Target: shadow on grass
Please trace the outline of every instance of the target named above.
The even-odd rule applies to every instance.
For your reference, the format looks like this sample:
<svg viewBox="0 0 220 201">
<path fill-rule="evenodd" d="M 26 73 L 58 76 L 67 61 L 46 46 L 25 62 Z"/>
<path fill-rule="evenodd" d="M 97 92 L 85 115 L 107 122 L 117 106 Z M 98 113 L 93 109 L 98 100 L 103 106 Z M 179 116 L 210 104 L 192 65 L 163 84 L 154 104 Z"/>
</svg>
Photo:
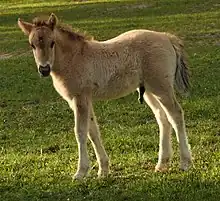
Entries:
<svg viewBox="0 0 220 201">
<path fill-rule="evenodd" d="M 45 200 L 72 200 L 76 201 L 80 200 L 103 200 L 107 201 L 134 200 L 154 200 L 158 201 L 163 200 L 206 201 L 211 200 L 216 201 L 220 200 L 219 194 L 220 190 L 219 178 L 214 176 L 211 171 L 193 172 L 185 174 L 178 174 L 174 173 L 166 174 L 155 174 L 149 171 L 147 175 L 120 177 L 111 177 L 105 180 L 88 179 L 81 182 L 72 182 L 69 176 L 66 176 L 64 172 L 57 171 L 56 174 L 40 177 L 38 172 L 34 172 L 27 176 L 16 174 L 12 175 L 12 178 L 5 178 L 1 174 L 0 193 L 0 200 L 8 201 Z M 52 84 L 50 80 L 40 80 L 37 75 L 34 60 L 27 57 L 23 58 L 6 61 L 1 66 L 0 84 L 1 86 L 1 100 L 5 99 L 6 101 L 14 97 L 18 100 L 24 101 L 27 100 L 33 101 L 40 98 L 46 100 L 39 108 L 25 107 L 24 102 L 12 104 L 7 102 L 8 106 L 1 110 L 2 117 L 9 122 L 13 120 L 15 125 L 14 146 L 20 146 L 15 136 L 17 133 L 17 138 L 22 140 L 19 142 L 24 144 L 24 151 L 31 143 L 26 139 L 33 138 L 30 133 L 32 128 L 34 131 L 39 126 L 49 122 L 60 127 L 60 122 L 73 121 L 72 112 L 69 112 L 68 117 L 64 119 L 67 106 L 62 108 L 58 103 L 53 109 L 50 104 L 59 96 L 52 88 Z M 17 18 L 21 17 L 26 20 L 30 19 L 39 14 L 47 14 L 54 12 L 62 19 L 77 24 L 77 20 L 90 20 L 81 26 L 89 27 L 92 23 L 98 26 L 91 26 L 90 30 L 102 28 L 108 30 L 112 34 L 118 32 L 120 27 L 124 30 L 127 26 L 131 27 L 131 24 L 127 25 L 127 21 L 122 19 L 131 19 L 133 22 L 132 27 L 137 26 L 138 21 L 132 19 L 136 17 L 147 17 L 166 16 L 178 14 L 185 14 L 195 12 L 201 12 L 209 10 L 216 11 L 217 7 L 207 1 L 206 4 L 198 4 L 197 7 L 189 7 L 190 1 L 169 1 L 165 1 L 159 4 L 154 4 L 150 7 L 147 6 L 142 9 L 135 9 L 131 14 L 131 8 L 123 7 L 125 3 L 97 3 L 85 5 L 51 6 L 48 7 L 26 8 L 18 14 L 14 13 L 1 15 L 0 24 L 7 26 L 16 26 Z M 219 98 L 215 98 L 219 91 L 218 79 L 213 79 L 218 73 L 218 69 L 212 70 L 217 65 L 216 50 L 210 50 L 212 57 L 208 56 L 206 66 L 210 65 L 210 68 L 203 68 L 202 62 L 206 56 L 201 54 L 200 57 L 194 59 L 199 61 L 198 65 L 201 70 L 195 69 L 195 74 L 193 78 L 195 80 L 193 100 L 198 100 L 198 105 L 189 115 L 190 120 L 201 120 L 205 121 L 209 119 L 216 121 L 219 116 L 212 115 L 219 109 L 218 104 Z M 138 104 L 137 100 L 134 102 L 133 95 L 114 102 L 111 106 L 113 109 L 114 103 L 120 109 L 125 111 L 121 113 L 126 117 L 116 117 L 114 112 L 99 109 L 100 116 L 108 116 L 104 119 L 100 118 L 103 124 L 108 124 L 107 118 L 112 119 L 113 123 L 125 126 L 129 129 L 140 122 L 144 123 L 144 119 L 149 113 L 145 115 L 144 108 L 138 107 L 133 107 L 133 113 L 126 113 L 133 103 Z M 60 128 L 50 127 L 46 137 L 43 128 L 39 132 L 45 142 L 50 138 L 55 141 L 59 138 L 53 133 L 58 133 Z M 104 20 L 109 19 L 116 19 L 120 17 L 122 20 L 117 25 L 111 26 L 116 28 L 115 30 L 107 29 L 110 25 Z M 8 41 L 2 45 L 8 50 L 13 44 Z M 130 116 L 135 119 L 129 126 L 126 120 Z M 72 122 L 62 126 L 67 128 L 67 132 L 72 126 Z M 41 145 L 32 139 L 36 147 Z M 138 116 L 137 108 L 141 110 L 141 115 Z M 13 140 L 9 139 L 8 143 L 9 145 Z M 164 22 L 161 22 L 155 26 L 159 26 Z M 8 129 L 7 121 L 4 123 Z M 7 28 L 6 32 L 13 29 Z M 191 105 L 189 111 L 193 110 Z M 150 117 L 154 118 L 152 112 Z M 27 132 L 24 135 L 23 129 Z M 208 50 L 202 50 L 206 53 Z M 40 168 L 35 171 L 41 171 Z M 12 130 L 8 131 L 13 134 Z M 61 104 L 65 104 L 63 100 Z M 20 129 L 20 133 L 16 131 Z M 24 138 L 25 135 L 29 137 Z M 25 140 L 27 144 L 23 143 Z"/>
<path fill-rule="evenodd" d="M 102 200 L 109 201 L 139 201 L 143 200 L 168 201 L 173 200 L 196 201 L 218 201 L 220 198 L 220 184 L 219 180 L 210 181 L 209 179 L 201 178 L 205 176 L 198 172 L 192 172 L 188 173 L 183 173 L 177 174 L 173 173 L 161 174 L 154 174 L 136 176 L 122 177 L 112 177 L 103 180 L 99 180 L 94 178 L 81 181 L 72 181 L 68 178 L 63 178 L 64 180 L 52 180 L 48 183 L 44 182 L 37 183 L 29 182 L 25 184 L 17 182 L 8 186 L 3 184 L 0 188 L 0 191 L 5 201 L 25 201 L 29 200 L 33 201 L 38 200 L 42 200 L 73 201 L 71 200 L 78 201 L 84 200 L 93 201 L 98 201 Z"/>
<path fill-rule="evenodd" d="M 1 15 L 0 24 L 9 25 L 15 25 L 18 17 L 31 20 L 36 16 L 43 15 L 48 15 L 52 12 L 54 12 L 59 16 L 67 21 L 74 21 L 86 19 L 93 20 L 93 21 L 107 18 L 118 18 L 116 17 L 124 18 L 128 18 L 129 15 L 133 18 L 137 17 L 150 16 L 148 17 L 157 16 L 170 16 L 178 14 L 188 14 L 204 12 L 211 11 L 218 11 L 218 7 L 204 1 L 205 5 L 201 3 L 195 8 L 194 2 L 189 3 L 182 2 L 172 1 L 172 4 L 167 1 L 162 2 L 158 3 L 148 2 L 136 3 L 128 1 L 126 2 L 104 2 L 83 4 L 83 3 L 78 4 L 72 3 L 74 4 L 60 5 L 46 5 L 34 7 L 30 6 L 26 6 L 25 8 L 20 8 L 6 9 L 7 11 L 6 13 Z M 19 12 L 15 13 L 16 10 L 19 10 Z M 7 14 L 8 11 L 10 14 Z M 123 10 L 123 12 L 120 11 Z"/>
<path fill-rule="evenodd" d="M 197 16 L 191 16 L 195 13 L 205 12 L 202 15 L 202 19 L 212 21 L 206 17 L 206 13 L 215 12 L 217 8 L 210 5 L 206 6 L 206 9 L 200 5 L 195 10 L 192 10 L 194 4 L 187 4 L 184 2 L 178 3 L 174 1 L 171 8 L 171 5 L 166 1 L 158 3 L 140 3 L 147 6 L 139 7 L 137 3 L 127 2 L 97 3 L 81 4 L 56 5 L 46 6 L 20 8 L 19 12 L 15 14 L 16 7 L 12 9 L 12 13 L 1 14 L 0 23 L 4 26 L 0 27 L 1 32 L 0 36 L 4 39 L 0 43 L 0 51 L 8 54 L 7 50 L 14 51 L 17 46 L 25 47 L 24 37 L 17 25 L 18 16 L 27 21 L 31 21 L 35 16 L 48 15 L 52 12 L 56 13 L 60 20 L 67 22 L 73 26 L 89 32 L 99 40 L 104 40 L 110 37 L 113 37 L 127 30 L 138 28 L 143 28 L 161 31 L 179 32 L 179 28 L 180 24 L 185 27 L 186 30 L 191 28 L 193 26 L 184 19 L 186 18 L 193 21 L 193 23 L 197 23 L 197 28 L 193 31 L 204 28 L 203 20 L 199 20 Z M 191 14 L 188 16 L 182 17 L 185 14 Z M 185 37 L 188 33 L 184 33 Z M 172 16 L 177 15 L 179 16 Z"/>
</svg>

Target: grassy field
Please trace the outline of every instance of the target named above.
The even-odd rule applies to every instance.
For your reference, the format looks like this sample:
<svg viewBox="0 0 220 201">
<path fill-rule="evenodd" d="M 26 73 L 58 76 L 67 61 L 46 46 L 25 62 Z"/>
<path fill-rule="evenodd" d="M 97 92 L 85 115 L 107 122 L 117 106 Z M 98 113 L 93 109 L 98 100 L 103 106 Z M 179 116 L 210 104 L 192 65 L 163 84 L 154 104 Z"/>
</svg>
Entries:
<svg viewBox="0 0 220 201">
<path fill-rule="evenodd" d="M 84 200 L 93 201 L 139 201 L 143 200 L 154 201 L 169 201 L 174 200 L 191 201 L 220 201 L 220 65 L 220 7 L 219 0 L 149 0 L 142 1 L 128 0 L 84 1 L 80 2 L 65 0 L 42 0 L 38 1 L 30 0 L 0 0 L 0 7 L 0 152 L 0 201 L 80 201 Z M 51 79 L 41 79 L 36 71 L 36 66 L 26 38 L 17 27 L 17 18 L 20 17 L 25 20 L 29 20 L 38 15 L 47 15 L 53 12 L 64 22 L 94 35 L 97 40 L 104 40 L 131 29 L 142 28 L 173 33 L 184 39 L 192 74 L 191 80 L 192 84 L 191 95 L 187 98 L 178 97 L 184 109 L 188 133 L 193 155 L 194 167 L 187 172 L 182 172 L 178 170 L 179 164 L 178 147 L 173 134 L 174 151 L 175 150 L 171 171 L 167 173 L 154 173 L 154 167 L 157 161 L 158 143 L 158 128 L 152 112 L 147 106 L 138 104 L 136 93 L 118 100 L 96 103 L 95 107 L 104 143 L 111 160 L 111 174 L 108 178 L 100 180 L 96 179 L 97 167 L 94 154 L 89 144 L 91 164 L 90 176 L 82 181 L 73 181 L 71 177 L 77 167 L 77 147 L 73 131 L 74 125 L 73 113 L 52 87 Z"/>
</svg>

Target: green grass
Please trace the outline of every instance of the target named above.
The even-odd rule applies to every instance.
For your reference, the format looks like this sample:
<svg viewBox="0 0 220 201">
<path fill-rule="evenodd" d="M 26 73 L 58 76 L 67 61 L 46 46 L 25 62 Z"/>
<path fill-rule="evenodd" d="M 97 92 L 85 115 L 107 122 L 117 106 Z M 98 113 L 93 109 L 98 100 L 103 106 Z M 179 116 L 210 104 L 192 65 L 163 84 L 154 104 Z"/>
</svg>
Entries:
<svg viewBox="0 0 220 201">
<path fill-rule="evenodd" d="M 147 200 L 152 201 L 169 200 L 200 201 L 220 201 L 220 81 L 220 71 L 219 64 L 220 58 L 219 25 L 220 5 L 218 0 L 160 0 L 138 1 L 132 0 L 86 1 L 79 3 L 75 1 L 59 0 L 36 1 L 30 0 L 11 1 L 1 0 L 0 5 L 0 55 L 13 52 L 16 56 L 0 61 L 0 201 L 35 201 L 39 200 L 48 201 L 79 201 L 83 200 L 94 201 L 120 201 L 124 200 L 131 201 Z M 99 102 L 95 104 L 96 111 L 104 143 L 111 160 L 111 174 L 108 178 L 99 180 L 96 178 L 97 168 L 94 152 L 89 144 L 91 167 L 90 177 L 80 181 L 73 181 L 71 177 L 76 170 L 77 162 L 77 146 L 73 132 L 74 124 L 73 114 L 66 103 L 55 91 L 52 86 L 51 79 L 40 79 L 36 71 L 35 61 L 30 53 L 19 56 L 19 53 L 29 51 L 27 39 L 17 27 L 17 17 L 28 20 L 38 15 L 49 15 L 51 11 L 55 13 L 62 21 L 93 35 L 99 40 L 108 39 L 130 29 L 143 28 L 174 33 L 184 39 L 192 73 L 192 86 L 190 98 L 179 98 L 184 109 L 188 133 L 194 159 L 194 167 L 187 172 L 178 171 L 179 163 L 178 147 L 173 134 L 173 140 L 175 152 L 171 171 L 167 173 L 154 173 L 154 167 L 157 161 L 158 143 L 158 128 L 153 115 L 148 106 L 138 104 L 136 93 L 114 101 Z"/>
</svg>

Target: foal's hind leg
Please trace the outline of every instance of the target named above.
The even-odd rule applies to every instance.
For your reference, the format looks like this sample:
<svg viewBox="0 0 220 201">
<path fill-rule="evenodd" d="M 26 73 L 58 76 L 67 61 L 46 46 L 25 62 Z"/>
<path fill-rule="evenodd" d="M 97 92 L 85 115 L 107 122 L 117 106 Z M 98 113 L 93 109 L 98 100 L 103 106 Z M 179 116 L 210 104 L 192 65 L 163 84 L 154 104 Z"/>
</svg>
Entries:
<svg viewBox="0 0 220 201">
<path fill-rule="evenodd" d="M 187 170 L 189 167 L 192 161 L 191 157 L 190 146 L 189 147 L 185 126 L 185 124 L 183 111 L 181 107 L 177 101 L 172 90 L 167 90 L 170 88 L 166 88 L 168 89 L 162 92 L 163 91 L 161 91 L 155 94 L 157 98 L 165 112 L 169 121 L 174 129 L 176 133 L 177 140 L 179 144 L 180 148 L 180 157 L 181 161 L 180 168 L 183 170 Z"/>
<path fill-rule="evenodd" d="M 103 145 L 100 137 L 100 133 L 96 118 L 94 113 L 92 105 L 91 104 L 90 111 L 90 115 L 89 134 L 89 138 L 92 143 L 93 147 L 95 151 L 96 156 L 99 166 L 98 177 L 107 176 L 109 171 L 109 160 Z"/>
<path fill-rule="evenodd" d="M 171 125 L 168 120 L 166 114 L 164 110 L 161 106 L 160 104 L 154 96 L 150 93 L 145 92 L 144 95 L 144 99 L 149 106 L 152 110 L 156 118 L 157 122 L 159 126 L 160 136 L 159 151 L 158 158 L 158 162 L 155 168 L 155 171 L 165 171 L 168 167 L 170 160 L 172 156 L 172 152 L 171 135 L 172 128 Z"/>
</svg>

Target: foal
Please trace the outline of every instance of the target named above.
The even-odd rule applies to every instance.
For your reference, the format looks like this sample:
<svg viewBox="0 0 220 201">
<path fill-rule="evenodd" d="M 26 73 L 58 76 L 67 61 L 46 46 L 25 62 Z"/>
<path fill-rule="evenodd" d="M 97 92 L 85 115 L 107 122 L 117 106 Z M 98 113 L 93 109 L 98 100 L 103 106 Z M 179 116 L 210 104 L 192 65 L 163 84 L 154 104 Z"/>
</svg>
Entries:
<svg viewBox="0 0 220 201">
<path fill-rule="evenodd" d="M 29 42 L 33 50 L 34 57 L 40 74 L 44 77 L 51 75 L 55 89 L 68 103 L 74 112 L 75 120 L 75 132 L 79 153 L 78 168 L 74 178 L 79 179 L 83 177 L 87 174 L 89 167 L 89 161 L 87 151 L 87 137 L 90 139 L 94 148 L 99 166 L 98 176 L 104 176 L 108 174 L 109 168 L 109 160 L 101 141 L 100 134 L 92 104 L 93 100 L 105 100 L 119 98 L 125 96 L 138 89 L 140 94 L 139 100 L 142 101 L 143 96 L 145 101 L 150 107 L 155 115 L 160 129 L 160 141 L 158 162 L 155 168 L 156 171 L 163 171 L 167 169 L 172 155 L 171 135 L 172 127 L 175 131 L 180 148 L 180 168 L 186 171 L 189 167 L 191 162 L 191 155 L 185 128 L 183 111 L 175 97 L 174 84 L 181 93 L 187 91 L 189 84 L 188 70 L 186 65 L 183 46 L 180 40 L 174 35 L 146 30 L 135 30 L 129 31 L 109 40 L 101 42 L 89 39 L 84 36 L 74 32 L 57 24 L 57 17 L 52 13 L 48 20 L 34 20 L 33 24 L 18 19 L 18 24 L 21 29 L 29 38 Z"/>
</svg>

